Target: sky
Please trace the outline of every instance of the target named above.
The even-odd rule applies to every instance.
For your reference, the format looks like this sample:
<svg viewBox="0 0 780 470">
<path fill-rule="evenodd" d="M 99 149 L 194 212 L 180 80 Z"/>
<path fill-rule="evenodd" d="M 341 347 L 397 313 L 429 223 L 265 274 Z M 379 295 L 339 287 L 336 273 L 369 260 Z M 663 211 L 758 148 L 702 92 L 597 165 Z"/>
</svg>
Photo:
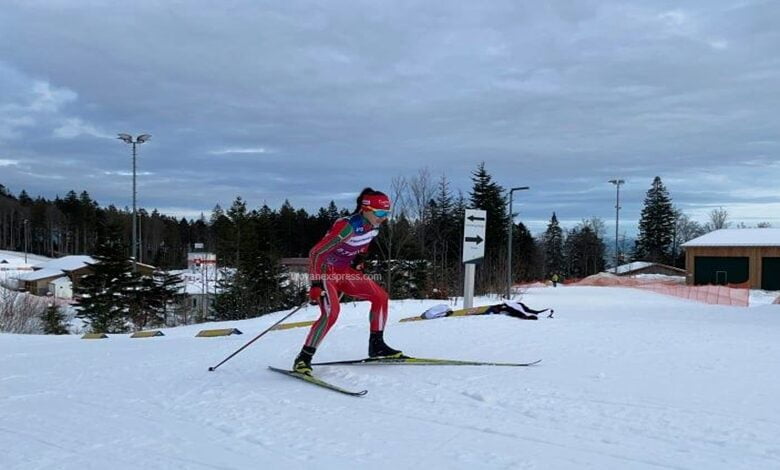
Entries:
<svg viewBox="0 0 780 470">
<path fill-rule="evenodd" d="M 780 3 L 771 1 L 613 1 L 559 0 L 546 2 L 314 1 L 197 1 L 5 0 L 0 11 L 0 185 L 49 198 L 84 189 L 102 205 L 131 206 L 132 159 L 129 146 L 116 139 L 116 133 L 152 134 L 152 140 L 138 147 L 138 205 L 172 215 L 195 217 L 242 196 L 252 208 L 265 204 L 277 209 L 286 198 L 295 206 L 315 210 L 334 199 L 339 206 L 351 207 L 357 192 L 365 186 L 388 190 L 394 177 L 412 177 L 425 167 L 435 179 L 445 174 L 454 190 L 470 191 L 472 175 L 480 161 L 503 187 L 530 186 L 531 190 L 515 194 L 517 218 L 536 232 L 544 229 L 553 211 L 567 227 L 585 218 L 601 217 L 614 232 L 615 188 L 608 180 L 621 177 L 621 231 L 635 232 L 645 194 L 655 176 L 661 176 L 676 206 L 701 223 L 714 208 L 727 208 L 732 222 L 780 224 L 780 28 Z"/>
</svg>

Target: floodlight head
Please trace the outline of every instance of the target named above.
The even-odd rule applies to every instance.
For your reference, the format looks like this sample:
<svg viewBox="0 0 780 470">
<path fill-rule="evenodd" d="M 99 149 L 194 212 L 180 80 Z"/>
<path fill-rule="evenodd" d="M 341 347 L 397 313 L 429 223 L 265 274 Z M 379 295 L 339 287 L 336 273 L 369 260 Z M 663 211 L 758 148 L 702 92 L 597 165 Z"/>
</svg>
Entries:
<svg viewBox="0 0 780 470">
<path fill-rule="evenodd" d="M 151 135 L 147 134 L 142 134 L 136 138 L 137 143 L 143 143 L 151 139 Z"/>
<path fill-rule="evenodd" d="M 524 186 L 522 187 L 517 187 L 511 188 L 511 192 L 512 191 L 528 190 L 531 189 L 527 186 Z"/>
<path fill-rule="evenodd" d="M 617 185 L 624 184 L 625 182 L 624 180 L 620 179 L 612 179 L 614 180 L 609 180 L 610 183 Z"/>
<path fill-rule="evenodd" d="M 117 138 L 122 140 L 127 143 L 132 143 L 132 136 L 128 134 L 124 133 L 120 133 Z"/>
</svg>

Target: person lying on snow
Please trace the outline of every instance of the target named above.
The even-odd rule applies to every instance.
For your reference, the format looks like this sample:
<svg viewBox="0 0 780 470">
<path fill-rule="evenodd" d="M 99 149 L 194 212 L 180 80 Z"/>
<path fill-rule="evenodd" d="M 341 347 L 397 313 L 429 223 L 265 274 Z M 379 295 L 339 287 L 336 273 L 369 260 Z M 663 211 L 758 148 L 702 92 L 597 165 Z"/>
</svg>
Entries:
<svg viewBox="0 0 780 470">
<path fill-rule="evenodd" d="M 457 314 L 447 304 L 439 304 L 428 309 L 420 316 L 424 319 L 430 319 L 444 317 L 454 315 L 458 316 L 465 315 L 505 314 L 516 318 L 534 320 L 538 320 L 538 314 L 550 311 L 548 318 L 551 318 L 555 310 L 548 308 L 541 310 L 536 310 L 532 309 L 523 303 L 514 301 L 506 301 L 497 304 L 480 307 L 473 309 L 469 309 L 459 310 Z"/>
</svg>

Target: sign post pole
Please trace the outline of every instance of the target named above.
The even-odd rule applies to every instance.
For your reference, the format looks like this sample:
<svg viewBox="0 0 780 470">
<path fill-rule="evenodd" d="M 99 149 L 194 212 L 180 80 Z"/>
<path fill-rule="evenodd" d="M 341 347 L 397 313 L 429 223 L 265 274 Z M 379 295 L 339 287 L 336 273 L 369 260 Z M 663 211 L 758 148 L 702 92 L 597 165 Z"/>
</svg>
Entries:
<svg viewBox="0 0 780 470">
<path fill-rule="evenodd" d="M 464 299 L 463 308 L 472 308 L 473 306 L 474 283 L 475 279 L 475 263 L 465 263 L 464 290 Z"/>
</svg>

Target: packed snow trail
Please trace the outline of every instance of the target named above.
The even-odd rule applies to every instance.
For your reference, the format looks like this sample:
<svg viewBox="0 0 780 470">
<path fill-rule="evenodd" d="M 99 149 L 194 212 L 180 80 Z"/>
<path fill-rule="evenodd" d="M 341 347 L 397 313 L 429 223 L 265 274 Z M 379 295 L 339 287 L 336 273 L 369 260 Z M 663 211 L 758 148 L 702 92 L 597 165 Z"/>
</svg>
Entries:
<svg viewBox="0 0 780 470">
<path fill-rule="evenodd" d="M 281 312 L 252 320 L 166 329 L 164 338 L 132 339 L 125 335 L 90 341 L 69 337 L 0 335 L 0 466 L 4 469 L 122 469 L 369 468 L 395 470 L 403 468 L 464 469 L 525 468 L 586 469 L 751 469 L 780 468 L 780 379 L 777 374 L 780 352 L 780 306 L 745 308 L 710 306 L 631 289 L 613 288 L 562 287 L 530 289 L 522 299 L 532 307 L 555 307 L 556 318 L 527 321 L 496 315 L 400 323 L 396 320 L 418 313 L 438 301 L 392 301 L 387 342 L 415 356 L 505 362 L 544 360 L 534 367 L 453 367 L 317 366 L 314 374 L 350 389 L 370 391 L 360 399 L 337 394 L 267 371 L 267 365 L 289 368 L 306 334 L 306 328 L 271 332 L 213 373 L 206 370 L 287 313 Z M 345 304 L 340 319 L 316 355 L 316 362 L 364 357 L 368 338 L 367 304 Z M 221 338 L 194 338 L 197 330 L 214 327 L 237 327 L 248 334 Z M 315 308 L 302 310 L 292 320 L 314 319 Z M 496 299 L 480 298 L 476 304 L 496 303 Z"/>
</svg>

